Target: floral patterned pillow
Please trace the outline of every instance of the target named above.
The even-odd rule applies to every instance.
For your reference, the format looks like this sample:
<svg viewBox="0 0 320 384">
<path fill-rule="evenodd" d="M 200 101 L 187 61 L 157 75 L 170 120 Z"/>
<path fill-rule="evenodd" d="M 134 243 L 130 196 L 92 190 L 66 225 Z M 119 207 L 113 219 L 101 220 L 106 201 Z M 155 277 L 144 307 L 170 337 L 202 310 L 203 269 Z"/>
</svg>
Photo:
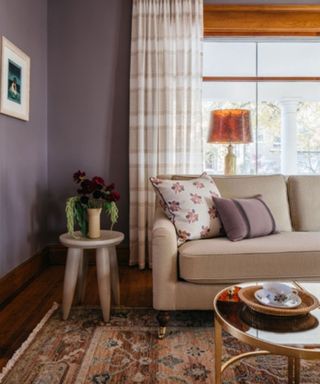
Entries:
<svg viewBox="0 0 320 384">
<path fill-rule="evenodd" d="M 180 244 L 187 240 L 216 237 L 220 235 L 222 227 L 220 220 L 218 217 L 213 197 L 220 197 L 219 190 L 211 177 L 204 173 L 198 178 L 186 180 L 168 180 L 151 177 L 150 180 L 159 198 L 159 202 L 165 213 L 175 226 L 178 238 L 178 243 Z"/>
</svg>

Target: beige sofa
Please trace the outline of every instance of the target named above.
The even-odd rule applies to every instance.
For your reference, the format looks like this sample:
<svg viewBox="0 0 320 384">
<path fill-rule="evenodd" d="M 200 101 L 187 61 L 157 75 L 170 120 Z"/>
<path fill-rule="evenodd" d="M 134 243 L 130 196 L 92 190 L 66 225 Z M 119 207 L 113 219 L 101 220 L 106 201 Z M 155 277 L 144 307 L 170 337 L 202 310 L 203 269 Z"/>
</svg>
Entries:
<svg viewBox="0 0 320 384">
<path fill-rule="evenodd" d="M 156 310 L 164 311 L 190 309 L 197 310 L 211 309 L 214 296 L 222 288 L 231 284 L 244 281 L 277 279 L 284 280 L 298 279 L 303 280 L 318 280 L 320 276 L 320 176 L 294 176 L 272 175 L 268 176 L 213 176 L 223 198 L 249 197 L 260 193 L 272 212 L 279 232 L 270 236 L 233 242 L 224 237 L 189 241 L 178 247 L 175 229 L 159 207 L 156 211 L 152 235 L 153 287 L 153 305 Z M 168 313 L 160 312 L 158 319 L 161 327 L 165 327 L 168 317 Z M 192 176 L 166 175 L 160 178 L 183 179 L 193 178 Z M 162 328 L 162 334 L 166 328 Z"/>
</svg>

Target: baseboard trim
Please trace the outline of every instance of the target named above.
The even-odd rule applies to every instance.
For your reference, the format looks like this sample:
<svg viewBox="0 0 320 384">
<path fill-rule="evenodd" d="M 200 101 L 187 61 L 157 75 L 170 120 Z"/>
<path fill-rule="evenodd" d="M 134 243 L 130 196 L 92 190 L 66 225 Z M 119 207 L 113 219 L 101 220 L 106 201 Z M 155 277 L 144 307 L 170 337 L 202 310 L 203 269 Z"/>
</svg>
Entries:
<svg viewBox="0 0 320 384">
<path fill-rule="evenodd" d="M 67 248 L 60 244 L 52 244 L 48 246 L 48 259 L 50 265 L 65 265 L 66 261 L 67 252 Z M 117 246 L 117 251 L 118 261 L 119 265 L 128 265 L 129 261 L 129 247 L 121 245 Z M 95 251 L 90 249 L 85 251 L 86 256 L 89 257 L 89 265 L 95 265 Z"/>
<path fill-rule="evenodd" d="M 37 276 L 47 267 L 49 263 L 48 252 L 48 248 L 44 248 L 44 249 L 27 260 L 15 268 L 0 279 L 0 309 L 6 305 L 20 292 Z"/>
<path fill-rule="evenodd" d="M 66 265 L 67 248 L 60 244 L 53 244 L 47 246 L 41 251 L 30 258 L 15 268 L 0 279 L 0 310 L 5 306 L 14 298 L 35 278 L 45 269 L 51 265 Z M 117 248 L 118 261 L 119 265 L 128 265 L 129 261 L 129 247 L 120 245 Z M 87 258 L 89 256 L 89 264 L 95 265 L 95 257 L 94 250 L 85 250 Z"/>
</svg>

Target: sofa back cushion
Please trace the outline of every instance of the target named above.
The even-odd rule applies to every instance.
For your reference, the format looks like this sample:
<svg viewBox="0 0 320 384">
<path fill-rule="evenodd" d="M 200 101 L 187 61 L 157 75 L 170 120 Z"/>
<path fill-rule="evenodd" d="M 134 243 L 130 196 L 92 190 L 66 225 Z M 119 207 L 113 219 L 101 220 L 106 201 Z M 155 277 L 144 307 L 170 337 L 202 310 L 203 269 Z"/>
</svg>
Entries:
<svg viewBox="0 0 320 384">
<path fill-rule="evenodd" d="M 276 225 L 278 231 L 292 231 L 287 191 L 286 178 L 282 175 L 263 175 L 259 176 L 215 176 L 213 177 L 220 192 L 222 197 L 229 198 L 246 198 L 255 195 L 261 194 L 265 202 L 271 211 L 275 221 Z"/>
<path fill-rule="evenodd" d="M 296 231 L 320 231 L 320 176 L 290 176 L 288 179 L 288 190 L 291 214 L 292 222 L 293 226 Z"/>
<path fill-rule="evenodd" d="M 246 198 L 261 194 L 265 202 L 269 208 L 274 218 L 276 225 L 277 231 L 292 231 L 288 199 L 287 192 L 286 177 L 282 175 L 264 175 L 242 176 L 212 176 L 219 190 L 222 197 L 227 198 Z M 165 176 L 159 176 L 164 178 L 185 179 L 193 178 L 196 176 L 186 175 L 167 175 Z"/>
</svg>

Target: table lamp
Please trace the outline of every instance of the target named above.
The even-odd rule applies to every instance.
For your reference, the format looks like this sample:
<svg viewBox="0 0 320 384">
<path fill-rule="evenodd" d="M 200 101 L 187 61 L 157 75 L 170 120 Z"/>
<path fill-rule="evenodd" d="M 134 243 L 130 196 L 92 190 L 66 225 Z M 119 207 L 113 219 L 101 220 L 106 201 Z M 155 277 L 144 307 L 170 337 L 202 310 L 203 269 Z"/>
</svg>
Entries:
<svg viewBox="0 0 320 384">
<path fill-rule="evenodd" d="M 232 144 L 243 144 L 252 142 L 250 116 L 250 111 L 245 109 L 223 109 L 219 110 L 212 110 L 211 115 L 208 138 L 207 143 L 221 143 L 228 144 L 227 153 L 225 157 L 225 175 L 234 175 L 236 172 L 236 156 L 233 152 L 233 148 Z"/>
</svg>

